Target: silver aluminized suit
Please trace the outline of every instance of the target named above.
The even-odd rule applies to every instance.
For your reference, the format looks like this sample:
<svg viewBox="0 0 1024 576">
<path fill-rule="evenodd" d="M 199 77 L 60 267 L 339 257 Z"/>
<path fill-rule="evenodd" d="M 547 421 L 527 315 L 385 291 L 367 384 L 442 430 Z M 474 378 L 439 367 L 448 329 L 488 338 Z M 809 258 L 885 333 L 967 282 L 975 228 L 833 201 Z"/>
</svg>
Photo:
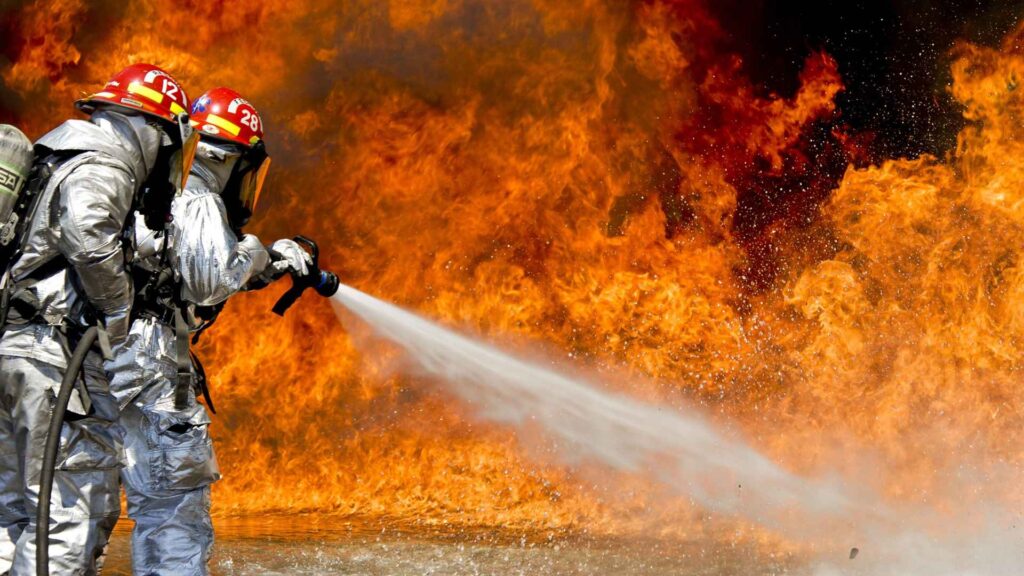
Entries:
<svg viewBox="0 0 1024 576">
<path fill-rule="evenodd" d="M 99 110 L 89 121 L 70 120 L 44 136 L 38 143 L 57 151 L 80 151 L 57 170 L 44 191 L 23 240 L 23 253 L 11 269 L 13 306 L 0 343 L 0 535 L 0 571 L 21 576 L 35 575 L 35 520 L 42 454 L 52 404 L 66 364 L 68 337 L 74 338 L 74 327 L 66 335 L 61 326 L 84 326 L 87 305 L 104 318 L 115 346 L 126 338 L 132 295 L 131 279 L 126 272 L 122 233 L 136 193 L 154 165 L 164 133 L 146 123 L 143 118 Z M 119 515 L 118 477 L 120 465 L 120 436 L 117 424 L 117 407 L 109 391 L 100 356 L 92 352 L 83 367 L 86 393 L 76 393 L 70 401 L 68 418 L 63 426 L 51 507 L 50 548 L 52 574 L 96 574 L 108 536 Z"/>
<path fill-rule="evenodd" d="M 121 476 L 127 493 L 128 515 L 136 522 L 132 534 L 132 571 L 137 575 L 173 574 L 183 576 L 205 574 L 214 537 L 210 516 L 210 487 L 220 476 L 208 428 L 210 420 L 205 407 L 197 402 L 191 385 L 186 409 L 175 409 L 176 355 L 173 322 L 155 314 L 133 320 L 127 343 L 111 364 L 111 390 L 121 408 L 126 464 Z M 229 225 L 225 205 L 220 195 L 229 171 L 209 158 L 211 147 L 204 143 L 200 148 L 184 192 L 173 201 L 170 243 L 164 248 L 164 238 L 147 231 L 141 224 L 136 227 L 139 250 L 135 263 L 155 273 L 170 265 L 187 307 L 217 305 L 241 289 L 268 266 L 270 255 L 255 236 L 247 235 L 240 241 Z"/>
</svg>

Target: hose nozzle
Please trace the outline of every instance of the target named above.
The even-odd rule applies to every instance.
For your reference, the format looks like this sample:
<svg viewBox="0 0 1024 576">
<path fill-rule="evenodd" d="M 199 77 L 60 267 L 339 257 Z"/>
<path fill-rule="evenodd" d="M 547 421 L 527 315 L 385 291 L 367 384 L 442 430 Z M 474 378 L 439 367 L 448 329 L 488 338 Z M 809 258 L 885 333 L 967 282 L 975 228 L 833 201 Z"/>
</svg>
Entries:
<svg viewBox="0 0 1024 576">
<path fill-rule="evenodd" d="M 314 287 L 318 294 L 324 297 L 331 297 L 337 292 L 340 282 L 337 275 L 331 272 L 319 270 L 319 281 Z"/>
<path fill-rule="evenodd" d="M 313 240 L 303 236 L 295 236 L 294 241 L 308 249 L 312 258 L 312 263 L 307 274 L 303 275 L 292 274 L 293 286 L 283 294 L 273 308 L 274 313 L 281 316 L 289 309 L 308 288 L 312 288 L 320 295 L 326 297 L 332 296 L 337 292 L 339 285 L 339 280 L 336 274 L 319 269 L 319 248 Z"/>
</svg>

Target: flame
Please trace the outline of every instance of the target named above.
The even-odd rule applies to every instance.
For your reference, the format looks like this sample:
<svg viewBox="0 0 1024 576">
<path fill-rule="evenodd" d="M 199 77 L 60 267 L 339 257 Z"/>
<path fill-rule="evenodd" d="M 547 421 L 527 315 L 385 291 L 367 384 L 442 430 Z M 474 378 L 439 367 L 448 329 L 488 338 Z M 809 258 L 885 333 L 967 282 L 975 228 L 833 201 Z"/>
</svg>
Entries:
<svg viewBox="0 0 1024 576">
<path fill-rule="evenodd" d="M 952 90 L 969 122 L 946 158 L 891 159 L 868 167 L 861 140 L 840 122 L 835 99 L 844 88 L 836 62 L 826 53 L 809 53 L 795 94 L 771 95 L 744 78 L 742 61 L 725 49 L 721 28 L 698 0 L 615 2 L 436 0 L 282 1 L 257 3 L 181 2 L 176 13 L 159 4 L 36 0 L 0 12 L 1 28 L 15 33 L 2 41 L 0 113 L 36 137 L 72 113 L 70 102 L 128 62 L 149 61 L 172 70 L 194 96 L 214 85 L 231 85 L 263 112 L 275 161 L 267 201 L 253 228 L 266 240 L 303 232 L 322 243 L 324 265 L 365 291 L 515 347 L 527 342 L 571 364 L 653 383 L 629 388 L 635 394 L 669 401 L 684 394 L 736 423 L 757 443 L 796 470 L 814 472 L 850 464 L 835 446 L 875 452 L 890 471 L 880 480 L 890 496 L 913 501 L 942 484 L 938 471 L 969 451 L 984 465 L 1019 463 L 1022 420 L 1016 351 L 1024 338 L 1024 271 L 1016 248 L 1022 239 L 1021 100 L 1016 90 L 1024 73 L 1019 30 L 998 49 L 961 44 L 954 51 Z M 525 448 L 516 432 L 481 423 L 429 383 L 390 370 L 395 350 L 359 353 L 327 303 L 306 298 L 282 321 L 267 312 L 283 286 L 235 298 L 201 348 L 220 412 L 213 426 L 225 478 L 214 488 L 217 514 L 311 510 L 425 525 L 629 532 L 692 519 L 687 503 L 659 504 L 645 479 L 616 479 L 614 491 L 595 487 L 585 466 L 566 467 Z"/>
</svg>

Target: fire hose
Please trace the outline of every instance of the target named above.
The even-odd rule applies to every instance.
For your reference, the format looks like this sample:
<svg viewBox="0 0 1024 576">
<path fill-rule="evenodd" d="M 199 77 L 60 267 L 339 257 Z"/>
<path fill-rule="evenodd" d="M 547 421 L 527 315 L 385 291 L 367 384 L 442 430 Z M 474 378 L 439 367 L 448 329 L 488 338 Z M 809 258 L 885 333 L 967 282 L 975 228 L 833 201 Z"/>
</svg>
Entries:
<svg viewBox="0 0 1024 576">
<path fill-rule="evenodd" d="M 58 392 L 48 429 L 42 463 L 36 521 L 36 576 L 49 576 L 49 528 L 50 504 L 60 439 L 60 433 L 74 385 L 81 372 L 85 359 L 98 337 L 98 328 L 91 327 L 85 331 L 70 358 Z M 319 269 L 319 247 L 313 240 L 303 236 L 297 236 L 293 239 L 310 252 L 312 263 L 304 275 L 291 273 L 292 287 L 282 295 L 273 308 L 274 313 L 281 316 L 310 288 L 325 297 L 333 296 L 338 290 L 339 280 L 336 274 Z"/>
<path fill-rule="evenodd" d="M 97 327 L 91 327 L 86 330 L 73 352 L 69 361 L 59 389 L 49 425 L 44 451 L 40 481 L 36 521 L 36 570 L 37 576 L 49 576 L 49 520 L 50 504 L 58 450 L 60 442 L 60 433 L 74 384 L 80 373 L 87 355 L 97 339 L 98 331 Z"/>
</svg>

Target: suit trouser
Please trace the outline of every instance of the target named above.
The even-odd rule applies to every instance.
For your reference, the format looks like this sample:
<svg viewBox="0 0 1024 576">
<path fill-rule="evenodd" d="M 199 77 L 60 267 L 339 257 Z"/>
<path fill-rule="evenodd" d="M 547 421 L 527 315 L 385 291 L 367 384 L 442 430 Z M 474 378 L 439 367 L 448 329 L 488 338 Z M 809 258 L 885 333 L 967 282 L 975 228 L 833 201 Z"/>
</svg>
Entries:
<svg viewBox="0 0 1024 576">
<path fill-rule="evenodd" d="M 220 477 L 208 428 L 210 420 L 205 407 L 197 402 L 193 391 L 189 391 L 187 407 L 176 410 L 174 403 L 177 369 L 172 357 L 173 333 L 168 326 L 150 319 L 141 319 L 134 322 L 126 345 L 108 367 L 112 373 L 111 388 L 118 397 L 128 399 L 121 410 L 120 421 L 124 436 L 125 464 L 121 477 L 127 494 L 128 516 L 136 522 L 131 536 L 133 571 L 135 575 L 205 576 L 213 544 L 213 530 L 210 515 L 210 485 Z"/>
<path fill-rule="evenodd" d="M 92 408 L 88 416 L 69 411 L 63 425 L 51 500 L 49 550 L 51 575 L 95 575 L 101 567 L 107 540 L 120 512 L 118 482 L 121 449 L 116 404 L 110 394 L 98 355 L 91 354 L 82 373 Z M 0 355 L 0 572 L 20 576 L 35 576 L 36 515 L 43 452 L 51 414 L 64 369 L 30 358 Z"/>
</svg>

